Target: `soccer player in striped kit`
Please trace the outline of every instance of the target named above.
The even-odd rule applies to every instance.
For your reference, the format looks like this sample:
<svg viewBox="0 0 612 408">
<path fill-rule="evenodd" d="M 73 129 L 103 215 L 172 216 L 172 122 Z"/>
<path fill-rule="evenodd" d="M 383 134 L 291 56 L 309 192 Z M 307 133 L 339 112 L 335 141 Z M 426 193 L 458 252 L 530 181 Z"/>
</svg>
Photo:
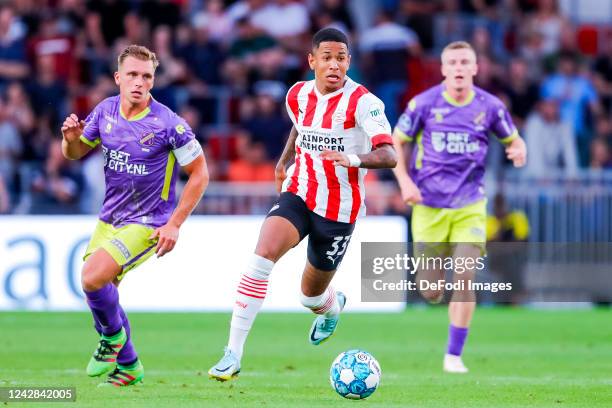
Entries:
<svg viewBox="0 0 612 408">
<path fill-rule="evenodd" d="M 490 135 L 494 135 L 504 146 L 507 157 L 515 167 L 522 167 L 526 161 L 526 147 L 511 119 L 510 113 L 498 98 L 472 84 L 477 71 L 476 53 L 469 43 L 459 41 L 447 45 L 441 55 L 443 82 L 416 96 L 409 102 L 394 130 L 394 142 L 399 158 L 397 167 L 393 170 L 400 186 L 402 197 L 407 204 L 412 205 L 412 236 L 416 245 L 443 258 L 451 248 L 454 256 L 474 259 L 481 255 L 486 239 L 486 201 L 484 193 L 484 177 L 486 156 Z M 463 291 L 455 290 L 449 305 L 449 324 L 448 347 L 443 362 L 444 372 L 464 373 L 468 371 L 461 358 L 464 344 L 476 305 L 473 291 L 467 289 Z M 445 277 L 442 270 L 419 270 L 416 277 L 417 281 L 423 278 L 434 282 Z M 409 173 L 404 163 L 403 144 L 415 142 L 416 148 L 412 153 Z M 431 302 L 439 302 L 445 294 L 443 290 L 432 289 L 420 292 Z M 475 270 L 460 273 L 455 270 L 454 279 L 463 281 L 466 289 L 475 276 Z"/>
<path fill-rule="evenodd" d="M 297 83 L 288 90 L 286 101 L 287 111 L 294 125 L 276 169 L 276 183 L 281 194 L 277 202 L 271 209 L 261 229 L 258 243 L 239 284 L 231 322 L 229 341 L 222 359 L 209 370 L 210 377 L 222 381 L 238 376 L 245 341 L 266 295 L 269 276 L 275 263 L 290 249 L 309 235 L 307 260 L 301 283 L 301 303 L 317 315 L 309 333 L 309 341 L 316 346 L 328 339 L 334 332 L 346 300 L 345 294 L 334 290 L 330 283 L 346 250 L 358 216 L 364 213 L 364 177 L 368 169 L 393 168 L 396 164 L 396 154 L 393 148 L 390 126 L 385 116 L 383 103 L 366 89 L 346 76 L 350 61 L 347 38 L 341 31 L 326 27 L 314 35 L 308 61 L 315 75 L 315 80 Z M 295 163 L 286 170 L 286 166 L 295 155 Z"/>
</svg>

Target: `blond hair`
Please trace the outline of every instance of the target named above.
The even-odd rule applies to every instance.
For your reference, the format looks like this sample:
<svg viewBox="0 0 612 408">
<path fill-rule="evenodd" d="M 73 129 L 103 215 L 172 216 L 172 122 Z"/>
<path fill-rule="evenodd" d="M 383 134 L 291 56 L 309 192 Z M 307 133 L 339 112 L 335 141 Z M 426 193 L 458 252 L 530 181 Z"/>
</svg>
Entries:
<svg viewBox="0 0 612 408">
<path fill-rule="evenodd" d="M 442 50 L 441 57 L 447 51 L 461 49 L 466 49 L 471 50 L 476 56 L 476 53 L 474 49 L 471 44 L 465 41 L 455 41 L 450 43 Z"/>
<path fill-rule="evenodd" d="M 144 46 L 132 44 L 128 46 L 119 54 L 118 59 L 118 67 L 120 67 L 127 57 L 133 57 L 140 60 L 147 61 L 152 61 L 154 70 L 159 66 L 159 62 L 156 56 L 156 54 Z"/>
</svg>

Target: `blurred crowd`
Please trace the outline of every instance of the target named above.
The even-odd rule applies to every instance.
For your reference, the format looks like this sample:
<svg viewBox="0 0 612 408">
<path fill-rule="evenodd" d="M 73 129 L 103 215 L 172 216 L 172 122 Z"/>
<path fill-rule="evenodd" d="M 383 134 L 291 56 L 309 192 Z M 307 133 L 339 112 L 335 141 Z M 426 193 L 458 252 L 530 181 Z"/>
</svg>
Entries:
<svg viewBox="0 0 612 408">
<path fill-rule="evenodd" d="M 299 80 L 312 78 L 306 58 L 313 32 L 329 25 L 346 32 L 351 40 L 352 64 L 348 74 L 382 99 L 392 127 L 411 96 L 441 81 L 438 52 L 451 40 L 468 39 L 477 50 L 479 66 L 477 85 L 505 100 L 529 148 L 529 164 L 525 172 L 536 177 L 558 170 L 570 177 L 583 169 L 612 169 L 612 24 L 583 22 L 578 16 L 560 8 L 555 0 L 157 0 L 20 0 L 0 2 L 0 213 L 94 213 L 104 193 L 100 157 L 96 152 L 81 162 L 66 161 L 61 154 L 59 127 L 66 115 L 73 112 L 83 119 L 99 101 L 118 92 L 112 78 L 118 52 L 131 43 L 146 45 L 156 52 L 161 63 L 156 73 L 154 97 L 186 118 L 206 150 L 212 181 L 246 182 L 273 181 L 275 159 L 280 155 L 291 126 L 283 103 L 287 88 Z M 387 203 L 375 205 L 374 212 L 403 212 L 403 204 L 393 195 Z M 501 148 L 492 148 L 491 167 L 496 170 L 507 168 Z M 370 172 L 370 179 L 392 179 L 389 172 Z M 612 7 L 603 0 L 601 13 L 612 13 Z M 586 3 L 568 0 L 574 11 Z"/>
</svg>

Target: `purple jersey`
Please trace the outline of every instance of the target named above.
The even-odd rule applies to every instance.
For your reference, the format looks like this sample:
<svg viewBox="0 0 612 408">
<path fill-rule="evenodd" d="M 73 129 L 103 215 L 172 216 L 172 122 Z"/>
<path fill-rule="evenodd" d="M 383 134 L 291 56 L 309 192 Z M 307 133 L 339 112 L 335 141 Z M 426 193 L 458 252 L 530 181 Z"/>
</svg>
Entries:
<svg viewBox="0 0 612 408">
<path fill-rule="evenodd" d="M 494 134 L 504 144 L 518 137 L 518 133 L 506 108 L 498 98 L 479 88 L 475 87 L 464 103 L 459 104 L 448 95 L 443 84 L 431 88 L 413 98 L 399 119 L 394 133 L 407 141 L 416 141 L 416 147 L 413 151 L 410 168 L 410 175 L 420 190 L 423 198 L 423 204 L 434 208 L 460 208 L 484 198 L 483 178 L 485 170 L 485 163 L 490 134 Z"/>
<path fill-rule="evenodd" d="M 120 111 L 120 99 L 118 95 L 106 99 L 97 105 L 87 118 L 83 134 L 80 140 L 92 147 L 101 144 L 103 153 L 106 188 L 104 201 L 99 218 L 103 221 L 117 227 L 129 224 L 141 224 L 153 227 L 163 226 L 168 220 L 175 207 L 175 183 L 179 169 L 179 164 L 186 165 L 198 156 L 201 150 L 191 129 L 184 120 L 164 105 L 152 99 L 148 108 L 137 116 L 127 120 Z"/>
</svg>

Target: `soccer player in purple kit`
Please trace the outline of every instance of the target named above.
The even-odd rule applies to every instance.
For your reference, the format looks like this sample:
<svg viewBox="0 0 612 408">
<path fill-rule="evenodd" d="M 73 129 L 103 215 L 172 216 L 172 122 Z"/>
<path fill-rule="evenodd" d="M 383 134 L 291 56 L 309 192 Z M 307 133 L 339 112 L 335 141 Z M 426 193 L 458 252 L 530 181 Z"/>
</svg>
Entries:
<svg viewBox="0 0 612 408">
<path fill-rule="evenodd" d="M 181 226 L 199 201 L 208 183 L 208 171 L 201 147 L 186 122 L 164 105 L 154 100 L 150 93 L 154 83 L 155 70 L 159 63 L 154 53 L 142 46 L 130 45 L 118 56 L 118 71 L 113 75 L 120 93 L 99 103 L 83 122 L 74 113 L 66 118 L 61 129 L 63 137 L 62 148 L 65 157 L 72 160 L 80 159 L 100 143 L 103 152 L 106 192 L 98 223 L 85 253 L 82 274 L 82 287 L 93 315 L 96 329 L 100 335 L 98 346 L 90 360 L 86 370 L 88 375 L 94 377 L 109 373 L 104 386 L 128 386 L 143 381 L 144 370 L 132 343 L 128 318 L 120 305 L 117 286 L 128 271 L 141 264 L 155 253 L 159 258 L 172 250 L 176 244 Z M 175 187 L 179 165 L 189 177 L 176 207 Z"/>
<path fill-rule="evenodd" d="M 454 256 L 479 257 L 485 244 L 486 203 L 483 178 L 490 132 L 505 146 L 506 156 L 517 168 L 526 163 L 526 147 L 512 121 L 510 114 L 498 98 L 473 85 L 473 80 L 477 72 L 476 54 L 470 43 L 459 41 L 447 45 L 441 55 L 443 82 L 416 96 L 408 104 L 394 130 L 394 145 L 398 154 L 398 166 L 393 170 L 399 184 L 403 200 L 412 207 L 412 234 L 414 243 L 448 243 L 455 246 Z M 449 305 L 449 334 L 447 351 L 443 363 L 444 372 L 464 373 L 468 371 L 463 362 L 461 356 L 475 307 L 474 295 L 466 285 L 474 278 L 474 269 L 461 274 L 455 273 L 453 278 L 465 281 L 466 289 L 463 293 L 454 292 Z M 404 161 L 403 143 L 416 143 L 412 156 L 409 174 Z M 441 301 L 444 291 L 433 289 L 420 292 L 431 302 Z M 443 271 L 437 271 L 439 278 L 443 278 Z"/>
</svg>

